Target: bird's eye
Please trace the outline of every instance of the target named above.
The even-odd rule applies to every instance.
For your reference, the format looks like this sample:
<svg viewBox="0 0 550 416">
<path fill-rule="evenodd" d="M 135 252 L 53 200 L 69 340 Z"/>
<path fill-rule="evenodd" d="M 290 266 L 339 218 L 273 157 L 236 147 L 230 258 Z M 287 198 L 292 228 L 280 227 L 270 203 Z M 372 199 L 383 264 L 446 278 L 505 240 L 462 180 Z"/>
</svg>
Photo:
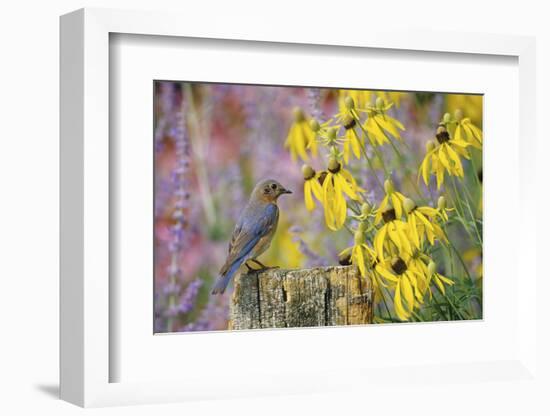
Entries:
<svg viewBox="0 0 550 416">
<path fill-rule="evenodd" d="M 271 184 L 271 187 L 274 191 L 277 187 L 277 185 L 275 184 Z"/>
</svg>

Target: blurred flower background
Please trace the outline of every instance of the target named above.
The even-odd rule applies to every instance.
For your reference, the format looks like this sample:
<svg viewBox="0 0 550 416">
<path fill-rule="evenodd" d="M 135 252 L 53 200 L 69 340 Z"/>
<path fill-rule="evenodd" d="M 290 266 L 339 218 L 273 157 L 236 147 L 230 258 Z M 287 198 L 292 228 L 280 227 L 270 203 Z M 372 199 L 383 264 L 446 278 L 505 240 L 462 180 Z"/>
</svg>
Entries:
<svg viewBox="0 0 550 416">
<path fill-rule="evenodd" d="M 280 222 L 271 247 L 260 259 L 265 264 L 290 269 L 338 264 L 341 252 L 348 247 L 358 247 L 355 229 L 365 231 L 368 214 L 354 217 L 351 211 L 356 201 L 349 197 L 350 211 L 341 225 L 333 212 L 314 195 L 307 209 L 303 191 L 320 192 L 320 187 L 307 185 L 307 172 L 301 170 L 304 160 L 314 171 L 331 173 L 329 162 L 333 159 L 347 165 L 334 177 L 349 171 L 357 185 L 357 196 L 377 207 L 388 193 L 383 184 L 390 183 L 396 194 L 403 194 L 449 218 L 442 227 L 451 243 L 431 246 L 428 253 L 437 265 L 432 282 L 438 287 L 450 279 L 442 292 L 433 293 L 401 315 L 379 297 L 375 310 L 377 322 L 476 319 L 482 317 L 482 238 L 482 165 L 481 150 L 460 156 L 464 174 L 458 178 L 458 167 L 452 164 L 438 189 L 435 171 L 443 169 L 430 151 L 458 147 L 455 132 L 462 119 L 482 129 L 482 96 L 476 95 L 381 91 L 357 91 L 314 88 L 193 83 L 158 81 L 154 83 L 155 209 L 155 332 L 177 332 L 227 329 L 230 295 L 210 296 L 210 290 L 227 253 L 228 244 L 234 225 L 256 182 L 263 178 L 275 178 L 294 193 L 280 201 Z M 344 97 L 352 97 L 355 109 L 364 109 L 384 103 L 383 113 L 366 111 L 365 137 L 370 130 L 374 145 L 364 148 L 364 136 L 343 126 L 349 122 L 343 104 Z M 394 121 L 399 140 L 389 135 L 387 143 L 372 124 L 380 114 Z M 439 127 L 454 132 L 453 140 L 439 142 Z M 334 115 L 341 129 L 327 134 L 328 122 Z M 421 166 L 428 157 L 427 179 L 423 177 Z M 303 148 L 293 138 L 296 134 L 304 136 Z M 311 128 L 311 119 L 319 122 L 317 135 Z M 447 205 L 439 210 L 438 201 L 443 195 Z M 412 273 L 415 256 L 406 260 Z M 466 124 L 462 135 L 472 131 Z M 329 154 L 339 148 L 343 154 Z M 370 160 L 362 159 L 361 149 Z M 329 228 L 327 214 L 333 222 Z"/>
</svg>

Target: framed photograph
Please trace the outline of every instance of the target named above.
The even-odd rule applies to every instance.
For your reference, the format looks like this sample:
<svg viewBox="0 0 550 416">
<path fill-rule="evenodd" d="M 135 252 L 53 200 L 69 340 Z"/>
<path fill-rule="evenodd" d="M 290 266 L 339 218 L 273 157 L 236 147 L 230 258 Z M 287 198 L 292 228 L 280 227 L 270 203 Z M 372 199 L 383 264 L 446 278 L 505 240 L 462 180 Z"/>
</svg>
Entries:
<svg viewBox="0 0 550 416">
<path fill-rule="evenodd" d="M 61 397 L 82 407 L 349 390 L 384 391 L 384 380 L 399 379 L 398 391 L 429 383 L 521 381 L 536 383 L 536 325 L 529 317 L 536 313 L 535 224 L 528 211 L 533 197 L 527 167 L 535 161 L 533 147 L 521 144 L 534 143 L 534 39 L 502 35 L 433 33 L 374 26 L 369 33 L 350 31 L 327 34 L 319 28 L 279 30 L 275 25 L 244 25 L 238 35 L 225 20 L 207 27 L 172 14 L 85 9 L 61 17 Z M 509 228 L 510 212 L 515 212 L 521 226 Z"/>
<path fill-rule="evenodd" d="M 155 206 L 155 240 L 154 333 L 251 329 L 262 329 L 483 319 L 482 226 L 483 95 L 469 94 L 190 82 L 154 80 Z"/>
</svg>

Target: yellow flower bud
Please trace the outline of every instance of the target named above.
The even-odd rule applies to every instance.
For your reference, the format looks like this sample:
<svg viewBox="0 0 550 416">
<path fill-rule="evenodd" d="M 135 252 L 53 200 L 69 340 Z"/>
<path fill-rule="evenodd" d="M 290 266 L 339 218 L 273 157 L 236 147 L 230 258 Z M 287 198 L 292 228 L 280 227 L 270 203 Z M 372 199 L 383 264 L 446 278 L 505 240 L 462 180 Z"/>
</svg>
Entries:
<svg viewBox="0 0 550 416">
<path fill-rule="evenodd" d="M 411 199 L 409 198 L 405 198 L 403 202 L 403 206 L 406 212 L 406 213 L 410 213 L 412 211 L 416 208 L 416 206 L 415 202 Z"/>
<path fill-rule="evenodd" d="M 445 113 L 443 117 L 443 122 L 446 123 L 450 123 L 451 121 L 451 117 L 450 113 Z"/>
<path fill-rule="evenodd" d="M 463 113 L 461 109 L 456 109 L 454 113 L 455 120 L 457 121 L 461 121 L 463 117 Z"/>
<path fill-rule="evenodd" d="M 385 104 L 383 99 L 380 97 L 379 96 L 376 100 L 376 107 L 380 110 L 382 110 L 383 109 Z"/>
<path fill-rule="evenodd" d="M 335 140 L 337 136 L 337 128 L 335 127 L 330 127 L 332 128 L 328 129 L 327 134 L 328 139 L 331 141 Z"/>
<path fill-rule="evenodd" d="M 429 265 L 428 263 L 427 272 L 429 277 L 430 277 L 435 273 L 436 269 L 436 264 L 432 261 L 430 261 Z"/>
<path fill-rule="evenodd" d="M 340 170 L 341 166 L 339 162 L 334 158 L 331 158 L 329 161 L 328 166 L 328 170 L 332 173 L 336 173 Z"/>
<path fill-rule="evenodd" d="M 367 230 L 368 226 L 368 223 L 364 221 L 363 221 L 359 223 L 358 230 L 359 231 L 363 233 Z"/>
<path fill-rule="evenodd" d="M 366 203 L 363 203 L 361 207 L 361 213 L 362 215 L 367 216 L 369 215 L 372 209 L 370 205 Z"/>
<path fill-rule="evenodd" d="M 444 196 L 440 196 L 438 199 L 437 206 L 438 204 L 438 209 L 442 210 L 446 209 L 446 198 Z"/>
<path fill-rule="evenodd" d="M 305 117 L 303 112 L 301 108 L 297 107 L 296 106 L 293 110 L 294 121 L 298 123 L 304 121 Z"/>
<path fill-rule="evenodd" d="M 426 141 L 426 152 L 428 153 L 432 151 L 435 147 L 435 143 L 431 140 L 430 139 L 427 143 Z"/>
<path fill-rule="evenodd" d="M 355 104 L 353 98 L 349 96 L 347 96 L 344 101 L 345 105 L 348 110 L 351 110 L 355 108 Z"/>
<path fill-rule="evenodd" d="M 314 119 L 313 118 L 310 122 L 310 127 L 313 132 L 318 132 L 320 130 L 320 126 L 318 121 Z"/>
<path fill-rule="evenodd" d="M 304 179 L 304 180 L 308 180 L 314 177 L 315 175 L 315 170 L 310 166 L 306 164 L 305 163 L 302 167 L 302 171 Z"/>
<path fill-rule="evenodd" d="M 391 194 L 394 190 L 393 184 L 391 180 L 390 179 L 386 179 L 384 183 L 384 189 L 387 194 Z"/>
</svg>

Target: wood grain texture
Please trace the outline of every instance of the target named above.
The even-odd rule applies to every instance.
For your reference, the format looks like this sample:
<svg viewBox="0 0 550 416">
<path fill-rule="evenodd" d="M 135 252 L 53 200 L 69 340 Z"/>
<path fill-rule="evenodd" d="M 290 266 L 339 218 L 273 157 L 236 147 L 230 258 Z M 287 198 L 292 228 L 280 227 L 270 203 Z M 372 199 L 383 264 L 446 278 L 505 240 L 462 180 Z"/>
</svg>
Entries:
<svg viewBox="0 0 550 416">
<path fill-rule="evenodd" d="M 295 270 L 270 269 L 259 272 L 243 273 L 235 279 L 235 286 L 231 304 L 229 329 L 245 329 L 307 327 L 370 324 L 373 318 L 373 294 L 370 280 L 361 277 L 357 269 L 351 265 Z"/>
</svg>

